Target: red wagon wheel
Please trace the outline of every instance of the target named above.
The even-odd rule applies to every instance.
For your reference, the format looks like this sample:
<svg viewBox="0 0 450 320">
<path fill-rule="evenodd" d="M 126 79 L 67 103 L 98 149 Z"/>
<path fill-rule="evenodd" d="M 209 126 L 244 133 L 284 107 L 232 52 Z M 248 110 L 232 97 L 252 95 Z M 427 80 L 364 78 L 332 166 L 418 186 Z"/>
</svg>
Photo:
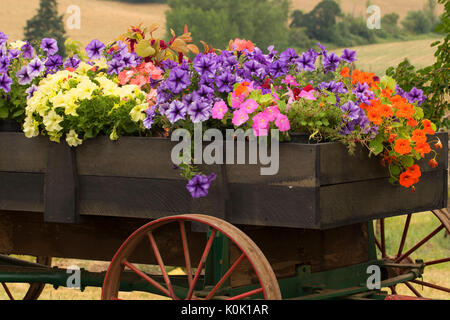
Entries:
<svg viewBox="0 0 450 320">
<path fill-rule="evenodd" d="M 257 288 L 232 296 L 225 297 L 230 300 L 242 299 L 260 294 L 266 299 L 274 300 L 281 299 L 281 295 L 278 283 L 274 273 L 269 263 L 261 251 L 249 237 L 237 228 L 225 221 L 210 216 L 195 214 L 189 214 L 162 218 L 151 222 L 142 227 L 135 232 L 124 242 L 115 255 L 109 266 L 102 289 L 102 299 L 118 299 L 120 283 L 124 270 L 128 269 L 134 272 L 162 294 L 173 299 L 179 299 L 175 293 L 155 238 L 162 227 L 171 224 L 178 225 L 179 235 L 174 234 L 172 240 L 176 239 L 179 245 L 183 250 L 185 264 L 187 289 L 186 300 L 201 299 L 215 299 L 221 288 L 237 268 L 244 261 L 250 264 L 258 280 Z M 200 297 L 195 289 L 201 275 L 214 240 L 219 232 L 229 239 L 230 243 L 235 245 L 240 250 L 240 254 L 220 280 L 216 282 L 208 292 Z M 131 258 L 137 247 L 142 242 L 149 243 L 164 279 L 165 287 L 154 280 L 151 275 L 139 269 L 137 265 L 130 262 Z M 206 243 L 205 247 L 200 248 L 202 253 L 198 264 L 191 264 L 191 254 L 185 225 L 187 221 L 208 226 L 211 232 Z M 206 288 L 202 288 L 203 293 Z"/>
<path fill-rule="evenodd" d="M 22 289 L 20 294 L 15 291 L 20 291 L 14 288 L 8 283 L 0 282 L 0 290 L 4 290 L 7 296 L 11 300 L 37 300 L 41 294 L 45 286 L 45 283 L 30 283 L 28 288 L 25 290 L 25 294 L 23 294 Z M 52 257 L 42 257 L 33 257 L 34 262 L 46 266 L 51 267 Z"/>
<path fill-rule="evenodd" d="M 380 239 L 375 239 L 377 247 L 382 258 L 390 262 L 404 264 L 413 263 L 414 261 L 412 257 L 416 254 L 419 248 L 423 248 L 430 243 L 430 239 L 437 239 L 442 236 L 449 250 L 445 250 L 439 255 L 443 256 L 436 257 L 429 261 L 425 261 L 425 270 L 424 277 L 427 278 L 427 267 L 432 266 L 437 266 L 445 264 L 450 264 L 450 216 L 446 209 L 432 211 L 432 215 L 437 219 L 433 230 L 428 230 L 425 236 L 421 237 L 419 241 L 414 241 L 414 244 L 407 247 L 406 244 L 407 236 L 417 234 L 419 230 L 415 230 L 411 223 L 413 218 L 412 214 L 407 214 L 399 242 L 399 247 L 395 250 L 389 250 L 394 248 L 388 248 L 388 244 L 386 240 L 392 235 L 387 234 L 386 222 L 384 218 L 379 220 L 379 227 Z M 421 288 L 426 287 L 442 294 L 446 297 L 450 298 L 450 288 L 444 284 L 438 284 L 420 280 L 411 280 L 403 284 L 416 296 L 422 298 L 422 293 L 412 283 L 419 285 Z M 408 270 L 397 268 L 391 268 L 387 271 L 392 273 L 392 277 Z M 390 288 L 393 294 L 397 294 L 397 290 L 395 286 Z M 418 253 L 414 258 L 421 258 Z"/>
</svg>

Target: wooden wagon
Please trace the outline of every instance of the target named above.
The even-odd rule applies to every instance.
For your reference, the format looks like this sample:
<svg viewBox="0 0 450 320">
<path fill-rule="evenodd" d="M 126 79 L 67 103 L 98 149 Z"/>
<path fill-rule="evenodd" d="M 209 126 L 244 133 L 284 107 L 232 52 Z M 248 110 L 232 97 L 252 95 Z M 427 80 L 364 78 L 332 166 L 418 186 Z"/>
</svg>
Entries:
<svg viewBox="0 0 450 320">
<path fill-rule="evenodd" d="M 439 166 L 431 169 L 426 158 L 420 163 L 423 174 L 415 192 L 389 184 L 387 170 L 361 148 L 351 157 L 343 145 L 336 143 L 307 144 L 287 143 L 280 144 L 280 170 L 276 176 L 261 176 L 257 165 L 213 165 L 202 167 L 203 172 L 217 172 L 217 178 L 211 187 L 209 197 L 193 200 L 186 189 L 186 181 L 171 167 L 170 152 L 175 143 L 165 138 L 124 137 L 114 143 L 103 137 L 87 141 L 76 149 L 50 142 L 44 136 L 28 140 L 21 132 L 0 132 L 0 253 L 0 281 L 10 297 L 14 296 L 7 283 L 31 283 L 26 299 L 34 299 L 38 297 L 45 283 L 66 287 L 68 275 L 64 269 L 50 267 L 51 257 L 57 257 L 111 261 L 107 274 L 82 270 L 81 286 L 103 286 L 102 299 L 116 299 L 121 291 L 143 291 L 183 299 L 261 299 L 385 298 L 385 291 L 367 287 L 368 267 L 377 266 L 382 272 L 381 287 L 390 287 L 395 294 L 395 284 L 404 283 L 420 296 L 410 283 L 418 283 L 448 293 L 450 289 L 418 280 L 427 265 L 449 262 L 448 256 L 434 261 L 411 261 L 410 254 L 444 229 L 450 232 L 450 217 L 445 210 L 436 210 L 447 207 L 447 185 L 448 153 L 447 146 L 438 151 Z M 412 248 L 404 248 L 412 214 L 432 210 L 439 226 Z M 387 252 L 384 218 L 406 214 L 406 222 L 398 252 Z M 168 276 L 167 266 L 182 266 L 184 275 Z M 36 264 L 12 258 L 10 254 L 36 256 Z M 149 272 L 146 265 L 160 266 L 156 275 Z M 447 133 L 438 133 L 441 141 L 448 141 Z M 379 232 L 375 232 L 373 222 L 378 219 Z"/>
</svg>

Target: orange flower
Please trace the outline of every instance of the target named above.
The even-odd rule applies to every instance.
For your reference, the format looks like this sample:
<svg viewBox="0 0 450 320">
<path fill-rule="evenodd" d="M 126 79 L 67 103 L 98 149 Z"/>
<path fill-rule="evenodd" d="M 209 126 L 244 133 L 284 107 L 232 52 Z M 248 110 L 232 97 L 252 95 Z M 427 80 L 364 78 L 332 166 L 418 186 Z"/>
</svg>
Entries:
<svg viewBox="0 0 450 320">
<path fill-rule="evenodd" d="M 429 161 L 429 165 L 434 168 L 438 166 L 438 162 L 434 159 L 432 159 Z"/>
<path fill-rule="evenodd" d="M 368 110 L 370 106 L 364 103 L 361 103 L 360 108 L 364 110 Z"/>
<path fill-rule="evenodd" d="M 246 48 L 249 52 L 253 52 L 254 48 L 254 44 L 249 40 L 247 40 L 236 38 L 232 45 L 233 48 L 238 51 L 242 51 Z"/>
<path fill-rule="evenodd" d="M 421 175 L 421 171 L 419 165 L 415 164 L 414 165 L 408 168 L 407 168 L 406 172 L 408 172 L 412 177 L 419 178 Z"/>
<path fill-rule="evenodd" d="M 398 108 L 397 115 L 397 117 L 401 118 L 405 118 L 409 119 L 413 116 L 415 111 L 413 106 L 409 104 L 400 104 L 395 106 Z"/>
<path fill-rule="evenodd" d="M 417 121 L 412 118 L 411 117 L 408 121 L 408 125 L 412 127 L 418 126 L 416 125 L 418 124 Z"/>
<path fill-rule="evenodd" d="M 377 107 L 377 110 L 380 115 L 381 116 L 387 118 L 392 117 L 394 114 L 391 107 L 387 105 L 381 104 Z"/>
<path fill-rule="evenodd" d="M 387 98 L 391 97 L 393 91 L 387 88 L 386 88 L 382 90 L 381 94 L 382 96 Z"/>
<path fill-rule="evenodd" d="M 411 152 L 411 148 L 410 143 L 408 139 L 400 139 L 396 140 L 394 148 L 395 152 L 396 152 L 403 155 Z"/>
<path fill-rule="evenodd" d="M 388 142 L 391 143 L 397 138 L 397 134 L 390 134 Z"/>
<path fill-rule="evenodd" d="M 361 72 L 357 69 L 355 70 L 354 70 L 351 77 L 353 85 L 354 84 L 355 84 L 359 82 L 360 82 L 360 80 Z"/>
<path fill-rule="evenodd" d="M 436 143 L 434 144 L 436 145 L 434 145 L 437 150 L 438 148 L 441 149 L 443 148 L 443 146 L 440 140 Z"/>
<path fill-rule="evenodd" d="M 431 148 L 429 144 L 425 142 L 426 143 L 423 143 L 417 144 L 415 148 L 413 149 L 415 150 L 419 153 L 420 153 L 422 157 L 424 157 L 426 153 L 427 154 L 431 152 Z"/>
<path fill-rule="evenodd" d="M 368 111 L 368 117 L 370 121 L 376 125 L 380 125 L 381 124 L 383 120 L 382 119 L 379 115 L 376 109 L 374 108 L 370 108 Z"/>
<path fill-rule="evenodd" d="M 426 135 L 424 131 L 419 129 L 417 129 L 413 131 L 412 137 L 411 139 L 418 144 L 426 143 L 427 139 Z"/>
<path fill-rule="evenodd" d="M 423 120 L 422 121 L 422 125 L 423 123 L 425 133 L 431 135 L 435 134 L 435 131 L 433 130 L 431 121 L 427 119 Z"/>
<path fill-rule="evenodd" d="M 249 87 L 249 83 L 246 81 L 245 81 L 239 85 L 236 89 L 235 92 L 235 96 L 239 96 L 243 94 L 245 95 L 249 92 L 248 85 Z"/>
<path fill-rule="evenodd" d="M 348 67 L 344 67 L 343 69 L 342 67 L 341 73 L 340 73 L 342 77 L 347 78 L 345 77 L 350 77 L 350 69 Z"/>
<path fill-rule="evenodd" d="M 399 95 L 395 95 L 394 97 L 389 98 L 389 100 L 390 100 L 392 104 L 407 103 L 407 100 Z"/>
<path fill-rule="evenodd" d="M 419 181 L 419 178 L 412 176 L 407 170 L 400 175 L 399 182 L 401 185 L 407 188 L 411 187 L 411 186 Z"/>
</svg>

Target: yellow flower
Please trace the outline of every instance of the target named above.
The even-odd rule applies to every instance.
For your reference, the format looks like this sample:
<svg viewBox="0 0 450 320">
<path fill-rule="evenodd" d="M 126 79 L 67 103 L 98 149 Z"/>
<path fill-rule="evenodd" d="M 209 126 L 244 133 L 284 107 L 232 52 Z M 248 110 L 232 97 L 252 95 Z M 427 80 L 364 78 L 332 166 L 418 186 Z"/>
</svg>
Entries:
<svg viewBox="0 0 450 320">
<path fill-rule="evenodd" d="M 102 57 L 102 58 L 95 60 L 94 61 L 94 65 L 99 67 L 99 69 L 107 69 L 108 67 L 106 58 Z"/>
<path fill-rule="evenodd" d="M 10 42 L 10 47 L 13 49 L 20 49 L 24 44 L 25 46 L 26 42 L 19 40 L 16 41 L 11 43 Z"/>
<path fill-rule="evenodd" d="M 50 110 L 48 114 L 43 117 L 43 124 L 45 125 L 46 129 L 49 133 L 53 132 L 57 132 L 61 130 L 62 130 L 62 128 L 59 124 L 63 119 L 62 117 L 57 114 L 54 110 Z"/>
<path fill-rule="evenodd" d="M 110 135 L 110 139 L 114 141 L 117 140 L 118 140 L 119 137 L 116 130 L 116 127 L 114 126 L 113 130 Z"/>
<path fill-rule="evenodd" d="M 82 144 L 83 141 L 82 140 L 78 138 L 78 134 L 74 131 L 76 130 L 71 129 L 67 135 L 66 133 L 66 141 L 70 147 L 75 147 Z"/>
<path fill-rule="evenodd" d="M 36 121 L 31 117 L 27 117 L 24 122 L 23 127 L 23 132 L 24 132 L 26 137 L 29 138 L 35 137 L 39 135 L 38 122 Z"/>
<path fill-rule="evenodd" d="M 92 66 L 84 62 L 81 62 L 76 70 L 77 73 L 82 74 L 86 74 L 91 68 L 92 70 Z"/>
<path fill-rule="evenodd" d="M 148 105 L 146 104 L 142 104 L 135 106 L 130 112 L 131 119 L 135 122 L 137 122 L 145 120 L 146 116 L 145 111 L 148 107 Z"/>
</svg>

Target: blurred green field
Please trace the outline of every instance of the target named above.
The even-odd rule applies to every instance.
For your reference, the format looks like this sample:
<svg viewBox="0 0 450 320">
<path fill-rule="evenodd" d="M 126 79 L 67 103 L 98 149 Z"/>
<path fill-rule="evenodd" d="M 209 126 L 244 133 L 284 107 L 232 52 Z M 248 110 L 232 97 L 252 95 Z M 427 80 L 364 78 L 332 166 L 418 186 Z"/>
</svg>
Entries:
<svg viewBox="0 0 450 320">
<path fill-rule="evenodd" d="M 434 52 L 437 48 L 429 46 L 434 42 L 441 39 L 437 38 L 428 38 L 430 39 L 425 39 L 375 44 L 350 48 L 357 51 L 357 57 L 358 61 L 356 63 L 357 68 L 366 72 L 373 72 L 377 75 L 382 76 L 385 74 L 385 70 L 391 66 L 396 66 L 406 58 L 414 65 L 419 68 L 429 66 L 435 62 Z M 339 49 L 335 51 L 340 54 L 343 49 Z"/>
<path fill-rule="evenodd" d="M 430 261 L 450 257 L 450 235 L 445 236 L 445 231 L 441 230 L 437 235 L 411 255 L 412 260 L 421 259 L 425 261 Z M 421 240 L 439 225 L 439 221 L 429 212 L 413 214 L 405 246 L 403 252 L 407 251 L 415 244 Z M 40 298 L 42 300 L 98 300 L 101 296 L 101 289 L 89 287 L 83 292 L 76 289 L 60 288 L 56 290 L 50 285 L 47 284 Z M 397 252 L 403 229 L 406 216 L 387 218 L 385 222 L 386 246 L 388 255 Z M 427 267 L 423 276 L 423 281 L 429 282 L 450 288 L 450 262 Z M 106 270 L 108 266 L 108 262 L 91 261 L 67 259 L 55 259 L 53 265 L 64 268 L 74 265 L 84 268 L 90 271 L 102 271 Z M 437 299 L 450 299 L 450 294 L 427 288 L 421 288 L 420 286 L 413 284 L 420 293 L 425 297 Z M 165 297 L 144 293 L 133 292 L 131 293 L 121 293 L 119 298 L 136 300 L 145 299 L 166 299 Z M 7 284 L 11 289 L 19 297 L 24 295 L 28 285 L 24 284 Z M 413 293 L 404 285 L 398 285 L 396 289 L 398 294 L 413 296 Z M 0 287 L 0 300 L 7 299 L 5 292 Z"/>
</svg>

